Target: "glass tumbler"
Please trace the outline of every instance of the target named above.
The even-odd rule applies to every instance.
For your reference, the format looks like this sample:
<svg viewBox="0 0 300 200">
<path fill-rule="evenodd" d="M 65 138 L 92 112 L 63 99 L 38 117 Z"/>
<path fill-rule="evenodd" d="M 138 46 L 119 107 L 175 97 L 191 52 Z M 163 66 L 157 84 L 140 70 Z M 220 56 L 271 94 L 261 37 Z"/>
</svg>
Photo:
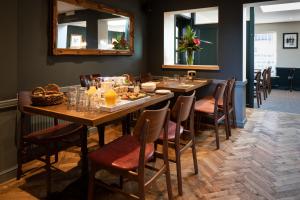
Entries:
<svg viewBox="0 0 300 200">
<path fill-rule="evenodd" d="M 76 109 L 77 97 L 77 88 L 75 87 L 69 87 L 67 93 L 67 109 L 70 110 L 74 110 Z"/>
<path fill-rule="evenodd" d="M 89 99 L 88 95 L 86 91 L 86 88 L 81 87 L 78 92 L 77 99 L 76 111 L 80 112 L 84 112 L 88 110 Z"/>
</svg>

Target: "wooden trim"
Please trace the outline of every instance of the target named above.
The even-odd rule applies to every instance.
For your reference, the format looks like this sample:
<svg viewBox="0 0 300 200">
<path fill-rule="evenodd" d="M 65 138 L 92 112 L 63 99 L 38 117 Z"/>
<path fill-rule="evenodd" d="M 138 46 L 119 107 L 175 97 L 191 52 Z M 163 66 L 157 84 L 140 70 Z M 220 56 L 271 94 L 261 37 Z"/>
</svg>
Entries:
<svg viewBox="0 0 300 200">
<path fill-rule="evenodd" d="M 19 101 L 15 98 L 16 99 L 11 99 L 0 101 L 0 109 L 12 108 L 17 106 L 17 101 Z"/>
<path fill-rule="evenodd" d="M 131 13 L 120 9 L 112 8 L 102 4 L 87 0 L 52 0 L 52 13 L 51 30 L 52 28 L 51 34 L 51 38 L 52 54 L 55 55 L 134 55 L 134 15 Z M 112 14 L 120 16 L 124 16 L 129 18 L 130 22 L 129 29 L 129 50 L 112 50 L 90 49 L 71 49 L 57 48 L 57 26 L 58 22 L 57 1 L 60 1 L 80 6 L 89 9 Z"/>
<path fill-rule="evenodd" d="M 174 69 L 191 70 L 204 70 L 215 71 L 220 70 L 221 67 L 217 65 L 177 65 L 173 64 L 175 65 L 162 65 L 162 68 L 165 69 Z"/>
</svg>

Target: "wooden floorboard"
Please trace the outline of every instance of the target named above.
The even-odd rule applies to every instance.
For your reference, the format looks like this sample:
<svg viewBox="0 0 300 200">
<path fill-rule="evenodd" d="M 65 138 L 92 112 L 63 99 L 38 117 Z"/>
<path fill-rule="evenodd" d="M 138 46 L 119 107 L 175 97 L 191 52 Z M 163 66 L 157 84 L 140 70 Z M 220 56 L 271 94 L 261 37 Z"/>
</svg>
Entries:
<svg viewBox="0 0 300 200">
<path fill-rule="evenodd" d="M 177 200 L 195 199 L 232 200 L 238 199 L 247 200 L 273 199 L 292 200 L 300 199 L 300 115 L 280 112 L 252 109 L 247 110 L 248 121 L 244 129 L 237 129 L 233 131 L 233 136 L 226 142 L 225 133 L 221 131 L 221 150 L 215 150 L 215 139 L 212 131 L 199 132 L 196 137 L 198 163 L 200 171 L 198 175 L 194 175 L 191 151 L 189 150 L 183 155 L 182 162 L 183 189 L 184 193 L 183 197 L 178 196 L 176 178 L 176 166 L 171 163 L 171 174 L 173 194 Z M 20 181 L 12 180 L 0 185 L 0 199 L 20 199 L 24 200 L 43 199 L 45 195 L 45 171 L 41 167 L 41 162 L 34 161 L 24 165 L 25 170 L 32 169 Z M 53 191 L 58 192 L 59 196 L 54 199 L 85 199 L 79 196 L 80 188 L 71 185 L 80 175 L 80 167 L 78 167 L 80 148 L 72 148 L 60 153 L 58 162 L 53 170 Z M 147 199 L 167 199 L 165 177 L 161 177 L 150 189 L 147 193 Z M 127 199 L 119 195 L 111 193 L 98 187 L 95 199 Z M 111 126 L 106 133 L 106 142 L 120 136 L 120 126 Z M 110 182 L 118 182 L 115 177 L 101 170 L 96 176 Z M 97 134 L 92 134 L 89 138 L 89 150 L 98 149 Z M 136 185 L 129 182 L 125 184 L 125 190 L 136 191 Z"/>
</svg>

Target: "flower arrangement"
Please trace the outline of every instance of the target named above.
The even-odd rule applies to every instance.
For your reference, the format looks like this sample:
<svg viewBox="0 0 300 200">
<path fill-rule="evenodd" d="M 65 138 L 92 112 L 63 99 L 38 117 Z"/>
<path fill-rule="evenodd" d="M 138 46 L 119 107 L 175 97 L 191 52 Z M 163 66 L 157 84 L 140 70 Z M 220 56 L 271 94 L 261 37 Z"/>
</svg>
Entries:
<svg viewBox="0 0 300 200">
<path fill-rule="evenodd" d="M 120 50 L 124 50 L 129 49 L 129 47 L 128 43 L 125 38 L 123 34 L 121 37 L 117 37 L 116 39 L 117 40 L 113 42 L 113 49 Z"/>
<path fill-rule="evenodd" d="M 186 31 L 183 37 L 179 42 L 178 52 L 186 52 L 186 61 L 188 65 L 193 65 L 194 59 L 194 52 L 197 51 L 201 50 L 200 46 L 202 42 L 207 43 L 211 43 L 207 41 L 203 41 L 198 38 L 197 39 L 196 32 L 190 27 L 192 26 L 187 26 L 186 29 Z"/>
</svg>

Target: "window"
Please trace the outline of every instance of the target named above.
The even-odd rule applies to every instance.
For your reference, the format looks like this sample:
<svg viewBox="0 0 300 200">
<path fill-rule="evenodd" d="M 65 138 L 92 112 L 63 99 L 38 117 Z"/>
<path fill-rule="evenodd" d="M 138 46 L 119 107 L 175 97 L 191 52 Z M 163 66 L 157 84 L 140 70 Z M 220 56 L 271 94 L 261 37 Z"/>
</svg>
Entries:
<svg viewBox="0 0 300 200">
<path fill-rule="evenodd" d="M 277 36 L 275 32 L 270 32 L 266 33 L 263 33 L 255 34 L 255 40 L 254 63 L 254 67 L 257 69 L 263 69 L 267 67 L 274 67 L 276 66 L 277 58 L 276 52 L 277 48 Z"/>
</svg>

